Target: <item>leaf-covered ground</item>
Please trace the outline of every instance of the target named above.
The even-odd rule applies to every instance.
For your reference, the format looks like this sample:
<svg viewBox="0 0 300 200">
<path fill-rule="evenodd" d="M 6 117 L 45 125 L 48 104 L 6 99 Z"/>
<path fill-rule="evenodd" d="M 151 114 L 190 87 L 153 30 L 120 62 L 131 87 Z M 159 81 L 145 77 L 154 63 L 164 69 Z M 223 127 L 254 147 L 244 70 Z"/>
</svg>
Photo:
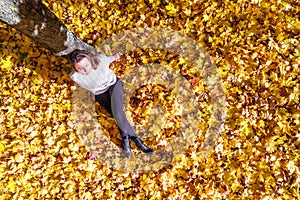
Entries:
<svg viewBox="0 0 300 200">
<path fill-rule="evenodd" d="M 10 27 L 0 23 L 0 75 L 1 79 L 0 96 L 0 199 L 242 199 L 300 199 L 300 163 L 299 159 L 300 137 L 300 108 L 299 104 L 300 86 L 300 42 L 300 5 L 298 0 L 258 1 L 260 0 L 166 1 L 140 0 L 135 2 L 125 1 L 70 0 L 66 1 L 45 0 L 45 4 L 80 38 L 93 45 L 97 45 L 114 34 L 140 27 L 170 28 L 190 36 L 201 44 L 214 60 L 222 79 L 226 96 L 227 117 L 225 127 L 212 153 L 203 156 L 201 150 L 201 138 L 195 140 L 185 153 L 175 158 L 171 164 L 159 170 L 141 173 L 115 171 L 92 157 L 76 133 L 76 125 L 71 115 L 73 85 L 68 74 L 70 67 L 67 60 L 53 55 Z M 139 63 L 140 56 L 152 63 L 165 54 L 149 51 L 128 54 L 125 61 L 132 66 Z M 118 134 L 112 119 L 100 113 L 98 117 L 101 124 L 111 135 Z M 162 97 L 168 96 L 168 91 L 165 87 L 148 86 L 137 91 L 136 96 L 147 94 L 152 90 L 159 91 Z M 166 139 L 172 135 L 179 120 L 173 119 L 173 129 L 166 130 L 163 135 L 156 136 Z M 146 99 L 132 102 L 131 106 L 146 105 L 160 98 Z M 141 124 L 148 116 L 142 114 L 145 110 L 133 111 L 137 113 L 134 119 Z M 171 55 L 165 55 L 166 62 L 178 65 L 178 57 Z M 193 86 L 201 80 L 192 79 L 188 70 L 181 70 Z M 118 75 L 127 72 L 123 65 L 115 64 L 114 69 Z M 114 139 L 116 144 L 120 144 L 120 140 Z M 199 89 L 205 96 L 205 89 Z M 173 103 L 171 98 L 166 104 Z M 153 141 L 148 141 L 154 148 Z"/>
</svg>

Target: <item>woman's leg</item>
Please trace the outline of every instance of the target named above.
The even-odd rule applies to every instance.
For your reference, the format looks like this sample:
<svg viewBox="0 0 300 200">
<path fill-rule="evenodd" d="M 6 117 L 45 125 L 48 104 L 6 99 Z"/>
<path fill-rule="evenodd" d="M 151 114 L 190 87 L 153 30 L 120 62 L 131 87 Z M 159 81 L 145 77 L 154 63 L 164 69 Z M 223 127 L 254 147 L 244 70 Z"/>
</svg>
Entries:
<svg viewBox="0 0 300 200">
<path fill-rule="evenodd" d="M 108 91 L 110 96 L 111 103 L 111 107 L 112 115 L 115 119 L 118 126 L 121 131 L 122 136 L 127 135 L 128 135 L 132 137 L 137 137 L 137 136 L 132 127 L 128 121 L 123 110 L 124 104 L 124 93 L 123 86 L 120 80 L 118 78 L 117 81 L 115 84 L 116 85 L 111 86 Z"/>
<path fill-rule="evenodd" d="M 111 107 L 111 100 L 110 96 L 109 91 L 104 92 L 106 93 L 100 94 L 95 96 L 95 100 L 112 116 L 113 118 L 113 115 Z M 126 136 L 126 133 L 125 133 L 119 128 L 120 133 L 122 137 Z"/>
<path fill-rule="evenodd" d="M 95 96 L 96 101 L 103 107 L 114 117 L 112 110 L 111 102 L 111 98 L 109 92 L 109 91 L 106 92 L 102 94 L 98 95 Z M 122 137 L 122 145 L 126 155 L 128 158 L 131 157 L 131 149 L 129 141 L 129 137 L 128 137 L 127 133 L 126 133 L 119 128 L 120 133 Z"/>
<path fill-rule="evenodd" d="M 154 151 L 153 150 L 146 146 L 137 135 L 129 123 L 125 115 L 123 110 L 124 98 L 124 93 L 123 86 L 120 80 L 118 78 L 117 81 L 114 85 L 110 87 L 108 91 L 103 94 L 97 95 L 96 97 L 96 101 L 98 101 L 114 118 L 115 119 L 118 126 L 123 139 L 122 141 L 124 150 L 125 150 L 127 157 L 130 157 L 130 150 L 129 137 L 132 139 L 137 146 L 139 148 L 146 153 L 151 153 Z"/>
<path fill-rule="evenodd" d="M 98 95 L 95 96 L 95 100 L 108 112 L 112 115 L 111 104 L 110 96 L 108 91 L 105 92 L 105 93 Z"/>
</svg>

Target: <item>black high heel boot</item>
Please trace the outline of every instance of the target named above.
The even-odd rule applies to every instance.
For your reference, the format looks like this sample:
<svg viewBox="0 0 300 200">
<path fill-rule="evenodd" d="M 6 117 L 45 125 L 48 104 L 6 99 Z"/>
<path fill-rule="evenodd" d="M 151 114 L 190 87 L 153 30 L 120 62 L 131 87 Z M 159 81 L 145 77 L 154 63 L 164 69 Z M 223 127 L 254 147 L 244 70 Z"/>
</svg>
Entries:
<svg viewBox="0 0 300 200">
<path fill-rule="evenodd" d="M 152 155 L 153 151 L 153 150 L 145 145 L 142 140 L 138 137 L 131 137 L 131 138 L 137 147 L 143 151 L 145 153 L 151 153 Z"/>
<path fill-rule="evenodd" d="M 129 140 L 129 136 L 128 135 L 124 137 L 122 137 L 122 145 L 127 158 L 130 158 L 131 156 L 131 149 Z"/>
</svg>

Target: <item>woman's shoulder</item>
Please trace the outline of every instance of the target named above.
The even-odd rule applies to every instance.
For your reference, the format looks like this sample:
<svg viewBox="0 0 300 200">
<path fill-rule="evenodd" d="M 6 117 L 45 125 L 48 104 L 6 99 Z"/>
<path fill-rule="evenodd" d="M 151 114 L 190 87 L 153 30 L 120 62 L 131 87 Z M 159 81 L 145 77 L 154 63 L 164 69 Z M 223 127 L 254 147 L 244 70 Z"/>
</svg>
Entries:
<svg viewBox="0 0 300 200">
<path fill-rule="evenodd" d="M 79 72 L 77 72 L 73 70 L 73 71 L 70 72 L 70 77 L 74 80 L 76 77 L 78 73 Z"/>
<path fill-rule="evenodd" d="M 114 56 L 109 56 L 102 54 L 98 56 L 99 62 L 98 67 L 102 68 L 105 67 L 103 68 L 109 67 L 109 66 L 113 61 L 114 63 L 115 58 L 114 60 Z"/>
<path fill-rule="evenodd" d="M 112 62 L 113 62 L 115 57 L 114 56 L 110 56 L 103 54 L 99 53 L 98 56 L 99 59 L 102 60 L 106 60 Z"/>
<path fill-rule="evenodd" d="M 70 72 L 70 76 L 72 76 L 77 73 L 77 72 L 73 70 Z"/>
</svg>

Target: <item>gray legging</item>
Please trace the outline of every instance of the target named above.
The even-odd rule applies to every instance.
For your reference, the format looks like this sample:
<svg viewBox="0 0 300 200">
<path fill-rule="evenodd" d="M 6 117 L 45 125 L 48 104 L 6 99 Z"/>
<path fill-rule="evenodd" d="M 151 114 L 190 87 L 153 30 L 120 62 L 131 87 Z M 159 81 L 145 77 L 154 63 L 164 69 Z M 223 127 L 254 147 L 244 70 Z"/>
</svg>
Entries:
<svg viewBox="0 0 300 200">
<path fill-rule="evenodd" d="M 124 101 L 124 92 L 122 83 L 118 78 L 116 82 L 114 85 L 110 86 L 108 90 L 104 93 L 95 96 L 95 100 L 111 114 L 114 118 L 115 119 L 120 131 L 122 137 L 124 137 L 127 135 L 134 137 L 138 137 L 129 123 L 123 111 Z"/>
</svg>

